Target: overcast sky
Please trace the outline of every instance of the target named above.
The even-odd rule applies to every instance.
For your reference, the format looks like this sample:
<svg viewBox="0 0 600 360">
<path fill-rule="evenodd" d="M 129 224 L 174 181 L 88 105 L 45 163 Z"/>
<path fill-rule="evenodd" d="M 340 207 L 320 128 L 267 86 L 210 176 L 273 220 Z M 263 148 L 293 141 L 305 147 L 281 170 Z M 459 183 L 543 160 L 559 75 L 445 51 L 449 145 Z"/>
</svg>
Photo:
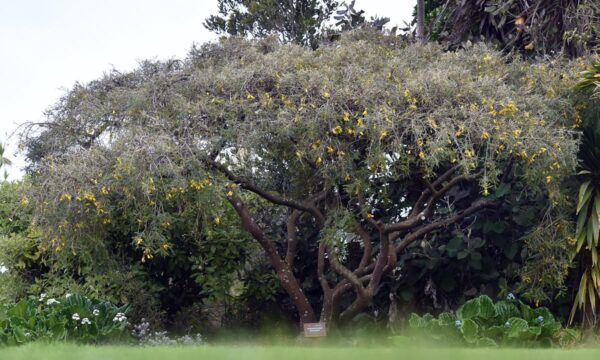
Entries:
<svg viewBox="0 0 600 360">
<path fill-rule="evenodd" d="M 84 83 L 100 77 L 104 71 L 114 68 L 121 71 L 132 70 L 141 59 L 183 58 L 192 44 L 215 40 L 216 36 L 201 25 L 205 18 L 216 12 L 217 0 L 0 0 L 0 142 L 8 144 L 7 157 L 15 161 L 15 165 L 9 168 L 10 178 L 14 179 L 21 176 L 20 168 L 24 165 L 21 157 L 15 154 L 17 138 L 14 134 L 19 124 L 43 119 L 43 112 L 76 82 Z M 374 15 L 391 17 L 391 26 L 410 20 L 416 0 L 357 0 L 355 8 L 366 10 L 367 17 Z"/>
</svg>

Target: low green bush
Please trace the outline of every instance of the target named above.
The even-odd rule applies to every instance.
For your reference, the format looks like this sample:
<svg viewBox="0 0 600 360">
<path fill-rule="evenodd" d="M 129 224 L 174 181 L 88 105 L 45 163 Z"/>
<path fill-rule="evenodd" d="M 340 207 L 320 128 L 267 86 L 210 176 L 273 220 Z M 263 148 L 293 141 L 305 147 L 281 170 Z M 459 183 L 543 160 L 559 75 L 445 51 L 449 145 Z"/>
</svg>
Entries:
<svg viewBox="0 0 600 360">
<path fill-rule="evenodd" d="M 48 298 L 44 293 L 38 297 L 31 297 L 24 299 L 15 304 L 0 306 L 0 345 L 18 345 L 34 341 L 70 341 L 84 343 L 96 343 L 123 340 L 129 337 L 127 316 L 128 306 L 118 307 L 107 301 L 93 300 L 78 294 L 68 295 L 61 299 Z"/>
<path fill-rule="evenodd" d="M 563 328 L 561 324 L 546 307 L 532 308 L 516 298 L 513 294 L 509 294 L 506 299 L 494 303 L 491 298 L 485 295 L 469 300 L 454 312 L 443 312 L 437 318 L 428 313 L 421 317 L 413 313 L 409 320 L 409 324 L 412 329 L 437 341 L 448 342 L 486 347 L 502 345 L 515 346 L 565 346 L 573 344 L 579 337 L 579 333 L 572 329 Z"/>
</svg>

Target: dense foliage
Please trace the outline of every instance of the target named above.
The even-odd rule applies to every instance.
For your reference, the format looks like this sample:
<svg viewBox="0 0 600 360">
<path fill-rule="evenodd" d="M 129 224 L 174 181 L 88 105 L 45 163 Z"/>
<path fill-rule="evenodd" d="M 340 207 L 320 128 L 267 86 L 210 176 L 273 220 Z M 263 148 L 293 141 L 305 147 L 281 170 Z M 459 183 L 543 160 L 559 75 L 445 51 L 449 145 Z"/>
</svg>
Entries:
<svg viewBox="0 0 600 360">
<path fill-rule="evenodd" d="M 479 46 L 449 54 L 437 46 L 415 47 L 373 32 L 354 32 L 342 38 L 338 46 L 312 50 L 295 46 L 231 39 L 193 49 L 186 61 L 144 62 L 132 73 L 113 72 L 89 84 L 75 86 L 49 111 L 47 124 L 33 129 L 26 138 L 34 185 L 26 200 L 35 208 L 35 227 L 42 236 L 42 250 L 55 269 L 64 269 L 48 278 L 61 278 L 97 291 L 99 277 L 123 284 L 103 291 L 170 291 L 179 287 L 190 298 L 219 293 L 244 297 L 251 288 L 252 270 L 268 263 L 275 271 L 300 321 L 316 321 L 319 311 L 323 321 L 348 320 L 368 309 L 384 287 L 395 294 L 394 278 L 412 279 L 413 268 L 396 263 L 433 243 L 448 249 L 440 252 L 442 259 L 458 258 L 477 269 L 482 267 L 481 242 L 496 242 L 498 251 L 514 257 L 513 242 L 520 242 L 518 234 L 505 243 L 493 239 L 490 229 L 499 234 L 512 220 L 497 226 L 493 218 L 504 211 L 517 215 L 534 205 L 541 208 L 520 221 L 524 229 L 533 226 L 537 211 L 558 215 L 564 199 L 560 179 L 573 172 L 576 162 L 578 114 L 567 99 L 575 78 L 573 65 L 557 60 L 531 65 Z M 515 271 L 494 277 L 492 282 L 516 285 Z M 261 258 L 244 256 L 251 247 L 251 236 L 264 252 Z M 482 217 L 491 220 L 485 228 L 475 222 Z M 160 288 L 141 286 L 151 280 Z"/>
<path fill-rule="evenodd" d="M 319 42 L 326 23 L 339 3 L 334 0 L 298 0 L 284 1 L 262 0 L 218 0 L 219 14 L 210 16 L 205 22 L 205 28 L 218 33 L 236 36 L 251 36 L 257 38 L 265 37 L 271 35 L 277 35 L 282 41 L 316 48 Z"/>
<path fill-rule="evenodd" d="M 580 160 L 578 172 L 580 184 L 577 200 L 577 225 L 574 240 L 577 245 L 574 253 L 579 266 L 578 273 L 580 278 L 574 303 L 569 320 L 573 321 L 577 310 L 581 310 L 583 322 L 589 326 L 593 326 L 596 322 L 597 304 L 600 294 L 600 264 L 598 260 L 598 241 L 600 237 L 600 190 L 599 185 L 600 174 L 598 170 L 600 163 L 600 108 L 596 97 L 600 82 L 600 67 L 597 61 L 580 74 L 581 79 L 576 88 L 591 98 L 579 106 L 585 108 L 583 119 L 583 136 L 578 156 Z"/>
<path fill-rule="evenodd" d="M 26 298 L 13 305 L 6 305 L 0 306 L 0 345 L 16 345 L 40 340 L 53 341 L 58 341 L 62 340 L 87 343 L 97 343 L 118 340 L 125 340 L 129 335 L 128 324 L 126 315 L 127 307 L 118 307 L 108 302 L 89 299 L 78 294 L 69 294 L 58 299 L 48 297 L 42 293 L 39 298 L 35 297 Z"/>
<path fill-rule="evenodd" d="M 449 0 L 433 0 L 426 2 L 427 19 L 430 37 L 435 40 L 444 40 L 454 44 L 459 44 L 468 40 L 475 41 L 482 40 L 497 44 L 501 49 L 515 50 L 528 54 L 555 54 L 561 52 L 573 56 L 580 56 L 592 50 L 600 44 L 600 6 L 596 0 L 574 0 L 554 1 L 540 0 L 528 1 L 510 0 L 506 1 L 490 0 L 459 1 Z"/>
<path fill-rule="evenodd" d="M 575 343 L 579 336 L 576 331 L 569 329 L 563 329 L 560 323 L 546 307 L 532 308 L 519 300 L 510 292 L 506 300 L 502 300 L 495 303 L 486 295 L 469 300 L 454 312 L 443 312 L 436 318 L 429 314 L 422 316 L 412 314 L 409 321 L 411 328 L 423 335 L 445 343 L 456 342 L 485 347 L 501 345 L 516 346 L 535 346 L 570 345 Z"/>
</svg>

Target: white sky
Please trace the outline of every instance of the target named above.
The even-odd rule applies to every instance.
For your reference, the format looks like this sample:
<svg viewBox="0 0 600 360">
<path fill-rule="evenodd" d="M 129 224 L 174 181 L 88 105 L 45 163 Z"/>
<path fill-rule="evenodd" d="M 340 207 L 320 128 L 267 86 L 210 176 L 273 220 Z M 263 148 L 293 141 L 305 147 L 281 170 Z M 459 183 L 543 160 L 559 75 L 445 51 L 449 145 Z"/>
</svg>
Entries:
<svg viewBox="0 0 600 360">
<path fill-rule="evenodd" d="M 0 142 L 8 145 L 7 157 L 15 162 L 14 166 L 8 168 L 11 179 L 19 178 L 23 173 L 19 170 L 24 164 L 22 158 L 17 155 L 16 136 L 12 135 L 21 123 L 43 120 L 43 112 L 76 82 L 84 83 L 100 77 L 104 71 L 114 68 L 123 71 L 132 70 L 140 59 L 154 59 L 183 58 L 193 42 L 200 43 L 216 39 L 216 35 L 205 29 L 202 24 L 205 18 L 216 13 L 217 0 L 0 0 Z M 355 9 L 365 9 L 367 18 L 373 15 L 391 17 L 390 25 L 400 24 L 411 19 L 416 0 L 356 0 Z"/>
</svg>

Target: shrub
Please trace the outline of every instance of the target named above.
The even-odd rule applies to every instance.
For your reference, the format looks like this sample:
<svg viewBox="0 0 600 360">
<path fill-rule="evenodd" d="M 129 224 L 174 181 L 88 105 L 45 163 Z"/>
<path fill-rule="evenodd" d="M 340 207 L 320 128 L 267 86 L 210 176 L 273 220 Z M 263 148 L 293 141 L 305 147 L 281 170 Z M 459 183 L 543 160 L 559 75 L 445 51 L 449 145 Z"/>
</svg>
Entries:
<svg viewBox="0 0 600 360">
<path fill-rule="evenodd" d="M 454 312 L 443 312 L 436 318 L 430 314 L 426 314 L 422 317 L 413 313 L 409 320 L 410 328 L 424 333 L 436 340 L 455 342 L 469 345 L 484 346 L 510 345 L 515 346 L 539 346 L 568 345 L 572 343 L 579 337 L 577 331 L 563 328 L 550 311 L 546 307 L 532 308 L 509 293 L 507 299 L 494 303 L 489 297 L 485 295 L 469 300 Z"/>
<path fill-rule="evenodd" d="M 124 339 L 128 338 L 127 306 L 119 307 L 107 301 L 93 300 L 78 294 L 68 295 L 62 300 L 47 297 L 45 293 L 38 297 L 31 297 L 24 299 L 13 305 L 7 305 L 0 307 L 0 345 L 18 345 L 37 340 L 56 341 L 62 340 L 86 343 L 98 343 L 110 340 Z"/>
</svg>

